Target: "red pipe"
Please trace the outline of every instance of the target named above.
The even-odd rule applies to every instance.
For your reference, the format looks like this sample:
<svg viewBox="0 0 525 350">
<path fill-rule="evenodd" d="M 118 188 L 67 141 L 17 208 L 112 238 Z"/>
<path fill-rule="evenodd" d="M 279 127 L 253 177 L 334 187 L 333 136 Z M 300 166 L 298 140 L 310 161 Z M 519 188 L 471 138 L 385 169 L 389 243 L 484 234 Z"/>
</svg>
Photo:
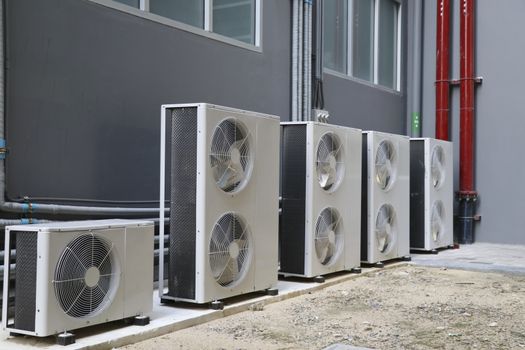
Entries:
<svg viewBox="0 0 525 350">
<path fill-rule="evenodd" d="M 468 196 L 477 194 L 474 188 L 474 139 L 473 135 L 474 131 L 474 34 L 474 0 L 461 0 L 460 3 L 460 74 L 460 194 Z"/>
<path fill-rule="evenodd" d="M 437 24 L 436 47 L 436 132 L 436 139 L 449 140 L 449 135 L 449 71 L 450 23 L 450 0 L 439 0 L 437 3 Z"/>
</svg>

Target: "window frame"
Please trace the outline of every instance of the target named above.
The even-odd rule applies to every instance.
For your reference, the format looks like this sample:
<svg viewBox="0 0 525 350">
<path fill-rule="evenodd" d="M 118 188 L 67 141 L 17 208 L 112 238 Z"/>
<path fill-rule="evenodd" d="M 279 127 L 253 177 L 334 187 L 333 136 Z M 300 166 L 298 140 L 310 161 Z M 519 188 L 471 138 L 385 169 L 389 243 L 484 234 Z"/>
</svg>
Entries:
<svg viewBox="0 0 525 350">
<path fill-rule="evenodd" d="M 213 25 L 213 0 L 204 0 L 204 28 L 200 28 L 165 17 L 149 12 L 150 8 L 150 0 L 139 0 L 139 9 L 113 0 L 88 0 L 88 1 L 113 9 L 117 10 L 158 23 L 211 39 L 237 47 L 261 53 L 262 51 L 263 15 L 263 0 L 254 0 L 255 6 L 255 13 L 253 14 L 254 22 L 254 44 L 244 42 L 212 31 Z"/>
<path fill-rule="evenodd" d="M 394 87 L 387 86 L 379 84 L 379 15 L 380 0 L 374 0 L 373 9 L 374 22 L 373 27 L 373 35 L 372 71 L 372 80 L 367 80 L 354 76 L 353 68 L 353 34 L 354 20 L 353 16 L 354 6 L 354 0 L 348 0 L 348 5 L 347 14 L 348 18 L 347 49 L 346 55 L 347 65 L 346 74 L 323 66 L 323 71 L 328 74 L 358 82 L 372 87 L 402 95 L 401 86 L 401 74 L 402 64 L 401 66 L 403 40 L 402 39 L 402 18 L 403 6 L 401 0 L 388 0 L 398 3 L 396 30 L 397 28 L 396 43 L 396 72 Z"/>
</svg>

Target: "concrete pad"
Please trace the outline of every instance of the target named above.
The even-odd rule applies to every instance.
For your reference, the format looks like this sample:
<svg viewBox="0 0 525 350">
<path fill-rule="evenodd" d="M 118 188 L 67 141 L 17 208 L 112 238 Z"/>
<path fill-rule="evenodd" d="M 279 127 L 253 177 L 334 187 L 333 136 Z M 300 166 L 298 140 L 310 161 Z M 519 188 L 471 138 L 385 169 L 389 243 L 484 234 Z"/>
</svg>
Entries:
<svg viewBox="0 0 525 350">
<path fill-rule="evenodd" d="M 151 317 L 151 323 L 146 326 L 127 326 L 121 321 L 100 325 L 74 331 L 76 338 L 76 343 L 65 347 L 56 345 L 53 337 L 44 338 L 28 337 L 10 337 L 6 331 L 0 332 L 0 350 L 10 350 L 49 349 L 73 350 L 87 349 L 92 350 L 109 349 L 139 342 L 148 339 L 238 313 L 249 310 L 254 304 L 261 304 L 266 305 L 323 289 L 360 276 L 359 274 L 341 273 L 326 277 L 325 283 L 319 283 L 293 278 L 278 281 L 276 286 L 279 290 L 279 296 L 270 296 L 254 293 L 244 296 L 225 300 L 225 310 L 211 310 L 204 306 L 188 304 L 178 304 L 174 306 L 160 305 L 158 292 L 154 292 L 154 308 Z M 362 274 L 378 272 L 378 268 L 368 268 L 363 270 Z M 406 263 L 393 263 L 384 268 L 391 268 L 406 265 Z"/>
<path fill-rule="evenodd" d="M 338 344 L 334 344 L 322 350 L 374 350 L 372 349 L 360 347 L 355 347 L 350 345 Z"/>
<path fill-rule="evenodd" d="M 458 249 L 452 249 L 440 251 L 437 255 L 425 254 L 412 254 L 412 263 L 417 265 L 439 267 L 443 267 L 459 269 L 480 271 L 525 274 L 525 246 L 521 245 L 491 244 L 487 243 L 477 243 L 470 245 L 463 245 Z"/>
</svg>

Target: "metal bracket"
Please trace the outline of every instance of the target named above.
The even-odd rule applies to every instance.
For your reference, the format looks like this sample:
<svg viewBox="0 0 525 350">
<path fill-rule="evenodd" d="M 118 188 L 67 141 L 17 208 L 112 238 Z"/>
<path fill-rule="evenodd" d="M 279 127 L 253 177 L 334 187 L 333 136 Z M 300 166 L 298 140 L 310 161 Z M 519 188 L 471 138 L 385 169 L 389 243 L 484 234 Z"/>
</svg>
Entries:
<svg viewBox="0 0 525 350">
<path fill-rule="evenodd" d="M 461 84 L 461 81 L 468 80 L 473 80 L 475 84 L 481 85 L 483 81 L 483 77 L 479 76 L 481 77 L 468 78 L 464 78 L 456 79 L 449 80 L 450 85 L 453 86 L 457 86 Z"/>
</svg>

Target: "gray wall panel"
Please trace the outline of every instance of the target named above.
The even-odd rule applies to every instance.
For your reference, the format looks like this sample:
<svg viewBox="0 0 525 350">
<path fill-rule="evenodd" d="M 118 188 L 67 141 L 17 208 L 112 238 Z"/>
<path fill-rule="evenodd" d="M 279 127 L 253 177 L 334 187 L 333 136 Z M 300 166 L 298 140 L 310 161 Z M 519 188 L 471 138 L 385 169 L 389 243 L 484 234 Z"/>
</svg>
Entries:
<svg viewBox="0 0 525 350">
<path fill-rule="evenodd" d="M 475 175 L 476 187 L 480 195 L 480 204 L 478 212 L 482 215 L 482 221 L 476 225 L 476 241 L 488 242 L 525 244 L 525 231 L 521 228 L 523 203 L 522 199 L 525 195 L 525 189 L 519 182 L 525 175 L 525 163 L 521 161 L 520 150 L 525 148 L 525 139 L 523 135 L 525 124 L 521 105 L 523 92 L 522 82 L 525 78 L 525 71 L 521 68 L 525 59 L 525 40 L 522 17 L 525 12 L 525 3 L 520 0 L 508 0 L 503 3 L 490 0 L 477 0 L 476 32 L 476 75 L 484 77 L 483 85 L 477 88 L 476 103 L 476 148 Z M 435 0 L 425 4 L 425 28 L 424 111 L 423 130 L 425 136 L 434 136 L 434 95 L 433 82 L 435 78 L 435 14 L 436 4 Z M 459 78 L 459 0 L 454 0 L 452 9 L 454 14 L 452 78 Z M 453 88 L 452 97 L 452 133 L 455 144 L 456 166 L 458 165 L 459 147 L 459 88 Z M 458 188 L 458 168 L 456 167 L 455 188 Z"/>
<path fill-rule="evenodd" d="M 330 113 L 330 123 L 344 125 L 363 129 L 405 134 L 405 116 L 404 111 L 406 99 L 400 94 L 381 89 L 348 79 L 339 77 L 331 74 L 325 74 L 325 107 Z"/>
<path fill-rule="evenodd" d="M 160 105 L 164 103 L 207 102 L 280 115 L 288 120 L 290 93 L 290 1 L 264 0 L 263 53 L 243 49 L 101 6 L 85 0 L 7 0 L 8 51 L 9 67 L 7 74 L 7 128 L 9 153 L 8 162 L 8 195 L 15 198 L 23 195 L 131 200 L 154 199 L 158 197 L 158 169 Z"/>
<path fill-rule="evenodd" d="M 7 164 L 8 197 L 33 196 L 68 197 L 122 200 L 148 200 L 158 198 L 159 119 L 161 103 L 207 102 L 280 115 L 283 120 L 289 120 L 290 108 L 291 16 L 291 0 L 263 0 L 263 52 L 254 52 L 157 23 L 83 0 L 7 0 L 8 57 L 7 84 L 7 133 L 9 152 Z M 328 74 L 325 83 L 326 108 L 331 112 L 331 123 L 405 134 L 406 96 L 406 44 L 403 49 L 402 93 L 394 93 Z M 405 29 L 409 2 L 403 1 L 403 20 Z M 406 29 L 402 34 L 406 41 Z"/>
</svg>

